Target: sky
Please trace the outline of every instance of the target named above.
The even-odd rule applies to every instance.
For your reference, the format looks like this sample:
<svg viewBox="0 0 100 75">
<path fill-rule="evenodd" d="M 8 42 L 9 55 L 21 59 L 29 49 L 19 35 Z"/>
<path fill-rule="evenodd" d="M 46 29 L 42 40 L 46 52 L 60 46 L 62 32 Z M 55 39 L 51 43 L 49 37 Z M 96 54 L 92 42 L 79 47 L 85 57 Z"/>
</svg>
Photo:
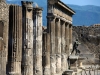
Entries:
<svg viewBox="0 0 100 75">
<path fill-rule="evenodd" d="M 100 0 L 60 0 L 66 4 L 71 4 L 83 6 L 86 5 L 91 5 L 100 6 Z M 6 0 L 9 1 L 19 1 L 17 0 Z M 34 1 L 35 0 L 33 0 L 33 1 Z M 41 1 L 42 0 L 40 0 L 40 1 Z"/>
<path fill-rule="evenodd" d="M 71 4 L 83 6 L 86 5 L 91 5 L 100 6 L 100 0 L 60 0 L 63 2 L 67 4 Z"/>
</svg>

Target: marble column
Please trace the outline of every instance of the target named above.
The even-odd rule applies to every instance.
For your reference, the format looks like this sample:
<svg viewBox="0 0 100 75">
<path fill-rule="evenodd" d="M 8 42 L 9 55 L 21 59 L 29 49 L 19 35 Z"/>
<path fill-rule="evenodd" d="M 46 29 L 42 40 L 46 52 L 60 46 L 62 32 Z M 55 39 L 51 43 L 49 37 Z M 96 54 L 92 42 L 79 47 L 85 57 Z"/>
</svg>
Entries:
<svg viewBox="0 0 100 75">
<path fill-rule="evenodd" d="M 32 6 L 33 2 L 29 1 L 22 1 L 22 5 L 23 19 L 23 48 L 22 63 L 22 75 L 33 75 L 33 16 L 32 18 L 33 14 L 33 7 Z"/>
<path fill-rule="evenodd" d="M 10 67 L 9 65 L 10 68 L 9 75 L 21 75 L 21 65 L 22 51 L 22 8 L 19 6 L 15 5 L 11 5 L 10 8 L 10 17 L 11 15 L 10 19 L 10 23 L 9 26 L 10 24 L 9 29 L 9 49 L 8 56 L 9 54 L 8 63 L 10 63 Z"/>
<path fill-rule="evenodd" d="M 51 75 L 50 72 L 50 35 L 51 34 L 48 33 L 44 34 L 43 40 L 44 39 L 43 43 L 44 41 L 43 45 L 45 46 L 44 53 L 43 63 L 44 65 L 44 70 L 42 71 L 44 71 L 43 75 Z"/>
<path fill-rule="evenodd" d="M 72 24 L 69 24 L 69 55 L 71 53 L 72 49 L 73 45 L 72 47 Z"/>
<path fill-rule="evenodd" d="M 56 73 L 56 60 L 55 47 L 55 17 L 50 16 L 46 17 L 48 18 L 48 29 L 50 30 L 48 30 L 50 34 L 50 48 L 51 46 L 50 51 L 50 67 L 51 75 L 55 75 Z"/>
<path fill-rule="evenodd" d="M 56 19 L 55 32 L 55 44 L 56 58 L 56 73 L 57 75 L 61 75 L 61 24 L 60 26 L 61 22 L 60 19 Z"/>
<path fill-rule="evenodd" d="M 66 62 L 67 62 L 65 50 L 65 23 L 66 22 L 62 21 L 61 28 L 61 68 L 62 74 L 66 69 Z"/>
<path fill-rule="evenodd" d="M 68 55 L 69 55 L 69 24 L 68 23 L 65 24 L 65 53 L 66 53 L 66 59 L 68 58 Z M 66 69 L 68 69 L 68 63 L 66 62 Z M 68 61 L 66 60 L 66 61 Z"/>
<path fill-rule="evenodd" d="M 34 21 L 34 41 L 33 39 L 34 43 L 34 75 L 42 75 L 43 74 L 42 71 L 42 9 L 38 7 L 37 8 L 33 8 L 34 17 L 33 15 L 34 19 L 33 17 Z"/>
</svg>

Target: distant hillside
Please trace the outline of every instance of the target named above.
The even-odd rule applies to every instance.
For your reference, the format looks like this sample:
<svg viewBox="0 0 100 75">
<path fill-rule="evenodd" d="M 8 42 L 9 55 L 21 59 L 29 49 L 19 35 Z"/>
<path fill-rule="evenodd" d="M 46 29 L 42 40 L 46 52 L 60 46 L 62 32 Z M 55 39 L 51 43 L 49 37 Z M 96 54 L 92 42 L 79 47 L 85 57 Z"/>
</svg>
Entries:
<svg viewBox="0 0 100 75">
<path fill-rule="evenodd" d="M 100 7 L 99 6 L 95 6 L 91 5 L 83 6 L 71 5 L 67 4 L 69 7 L 73 9 L 76 13 L 73 17 L 73 24 L 76 25 L 90 25 L 100 23 Z M 46 17 L 47 13 L 47 0 L 40 0 L 42 1 L 38 0 L 33 0 L 35 5 L 37 3 L 39 6 L 43 8 L 43 25 L 46 26 L 47 21 Z M 16 2 L 12 1 L 14 2 L 8 2 L 8 1 L 6 2 L 12 4 L 10 3 L 18 4 L 22 4 L 19 2 L 14 1 Z"/>
<path fill-rule="evenodd" d="M 76 25 L 90 25 L 100 23 L 100 7 L 98 6 L 88 5 L 84 6 L 70 5 L 68 3 L 68 6 L 72 8 L 76 13 L 73 17 L 73 24 Z"/>
</svg>

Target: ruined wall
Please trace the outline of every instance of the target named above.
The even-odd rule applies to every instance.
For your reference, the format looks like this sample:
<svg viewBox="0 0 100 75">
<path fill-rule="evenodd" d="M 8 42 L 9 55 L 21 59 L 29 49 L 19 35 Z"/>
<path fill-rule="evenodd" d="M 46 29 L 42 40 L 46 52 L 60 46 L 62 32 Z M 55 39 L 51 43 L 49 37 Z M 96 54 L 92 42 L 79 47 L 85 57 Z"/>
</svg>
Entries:
<svg viewBox="0 0 100 75">
<path fill-rule="evenodd" d="M 86 52 L 89 52 L 95 54 L 96 58 L 99 58 L 100 55 L 100 26 L 75 26 L 73 27 L 73 41 L 75 41 L 76 38 L 79 38 L 80 42 L 82 43 L 81 45 L 83 45 L 84 43 L 85 47 L 83 48 L 82 52 L 85 52 L 86 51 Z M 81 50 L 81 48 L 80 49 Z M 87 49 L 86 48 L 87 48 Z M 86 49 L 86 50 L 85 49 Z M 85 50 L 85 51 L 84 51 Z"/>
<path fill-rule="evenodd" d="M 3 32 L 3 37 L 2 37 L 4 42 L 6 46 L 5 50 L 8 51 L 8 32 L 9 18 L 9 5 L 4 2 L 6 1 L 3 0 L 1 1 L 0 2 L 0 21 L 2 21 L 4 25 Z M 7 53 L 6 52 L 6 57 L 7 57 Z M 7 58 L 6 59 L 7 62 Z"/>
<path fill-rule="evenodd" d="M 5 0 L 1 0 L 0 3 L 0 32 L 1 30 L 0 37 L 0 44 L 2 47 L 0 49 L 0 70 L 1 68 L 0 73 L 2 75 L 6 75 L 6 68 L 7 58 L 8 54 L 7 56 L 8 52 L 8 32 L 9 18 L 9 4 L 8 6 L 5 2 Z"/>
</svg>

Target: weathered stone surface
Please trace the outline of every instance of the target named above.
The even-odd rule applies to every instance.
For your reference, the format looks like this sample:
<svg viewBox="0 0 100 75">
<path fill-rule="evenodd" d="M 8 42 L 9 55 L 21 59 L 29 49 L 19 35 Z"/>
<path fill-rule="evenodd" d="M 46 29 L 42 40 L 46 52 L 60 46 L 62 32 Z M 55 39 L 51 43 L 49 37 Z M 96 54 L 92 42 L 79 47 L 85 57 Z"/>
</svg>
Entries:
<svg viewBox="0 0 100 75">
<path fill-rule="evenodd" d="M 33 14 L 34 26 L 33 24 L 34 28 L 34 40 L 33 38 L 34 44 L 33 43 L 34 46 L 34 75 L 42 75 L 43 74 L 42 69 L 42 10 L 39 6 L 38 8 L 33 8 L 33 12 L 34 16 Z"/>
<path fill-rule="evenodd" d="M 23 72 L 22 70 L 22 75 L 30 75 L 28 74 L 33 75 L 33 33 L 34 35 L 33 30 L 33 20 L 32 13 L 33 15 L 33 10 L 32 3 L 34 2 L 28 1 L 22 1 L 22 7 L 23 21 L 23 51 L 22 62 Z"/>
<path fill-rule="evenodd" d="M 7 65 L 10 65 L 10 69 L 12 66 L 13 68 L 9 71 L 10 75 L 12 75 L 13 72 L 15 73 L 13 75 L 17 74 L 20 75 L 21 75 L 21 65 L 22 51 L 22 11 L 21 13 L 22 9 L 20 6 L 14 5 L 12 5 L 8 8 L 10 9 L 9 13 L 10 11 L 9 17 L 10 15 L 9 20 L 10 18 L 9 23 L 10 21 L 9 25 L 10 23 L 9 28 L 9 39 L 10 37 L 9 42 L 9 46 L 8 44 L 9 48 L 8 56 L 9 54 L 8 58 L 8 62 L 10 62 L 12 63 Z"/>
</svg>

